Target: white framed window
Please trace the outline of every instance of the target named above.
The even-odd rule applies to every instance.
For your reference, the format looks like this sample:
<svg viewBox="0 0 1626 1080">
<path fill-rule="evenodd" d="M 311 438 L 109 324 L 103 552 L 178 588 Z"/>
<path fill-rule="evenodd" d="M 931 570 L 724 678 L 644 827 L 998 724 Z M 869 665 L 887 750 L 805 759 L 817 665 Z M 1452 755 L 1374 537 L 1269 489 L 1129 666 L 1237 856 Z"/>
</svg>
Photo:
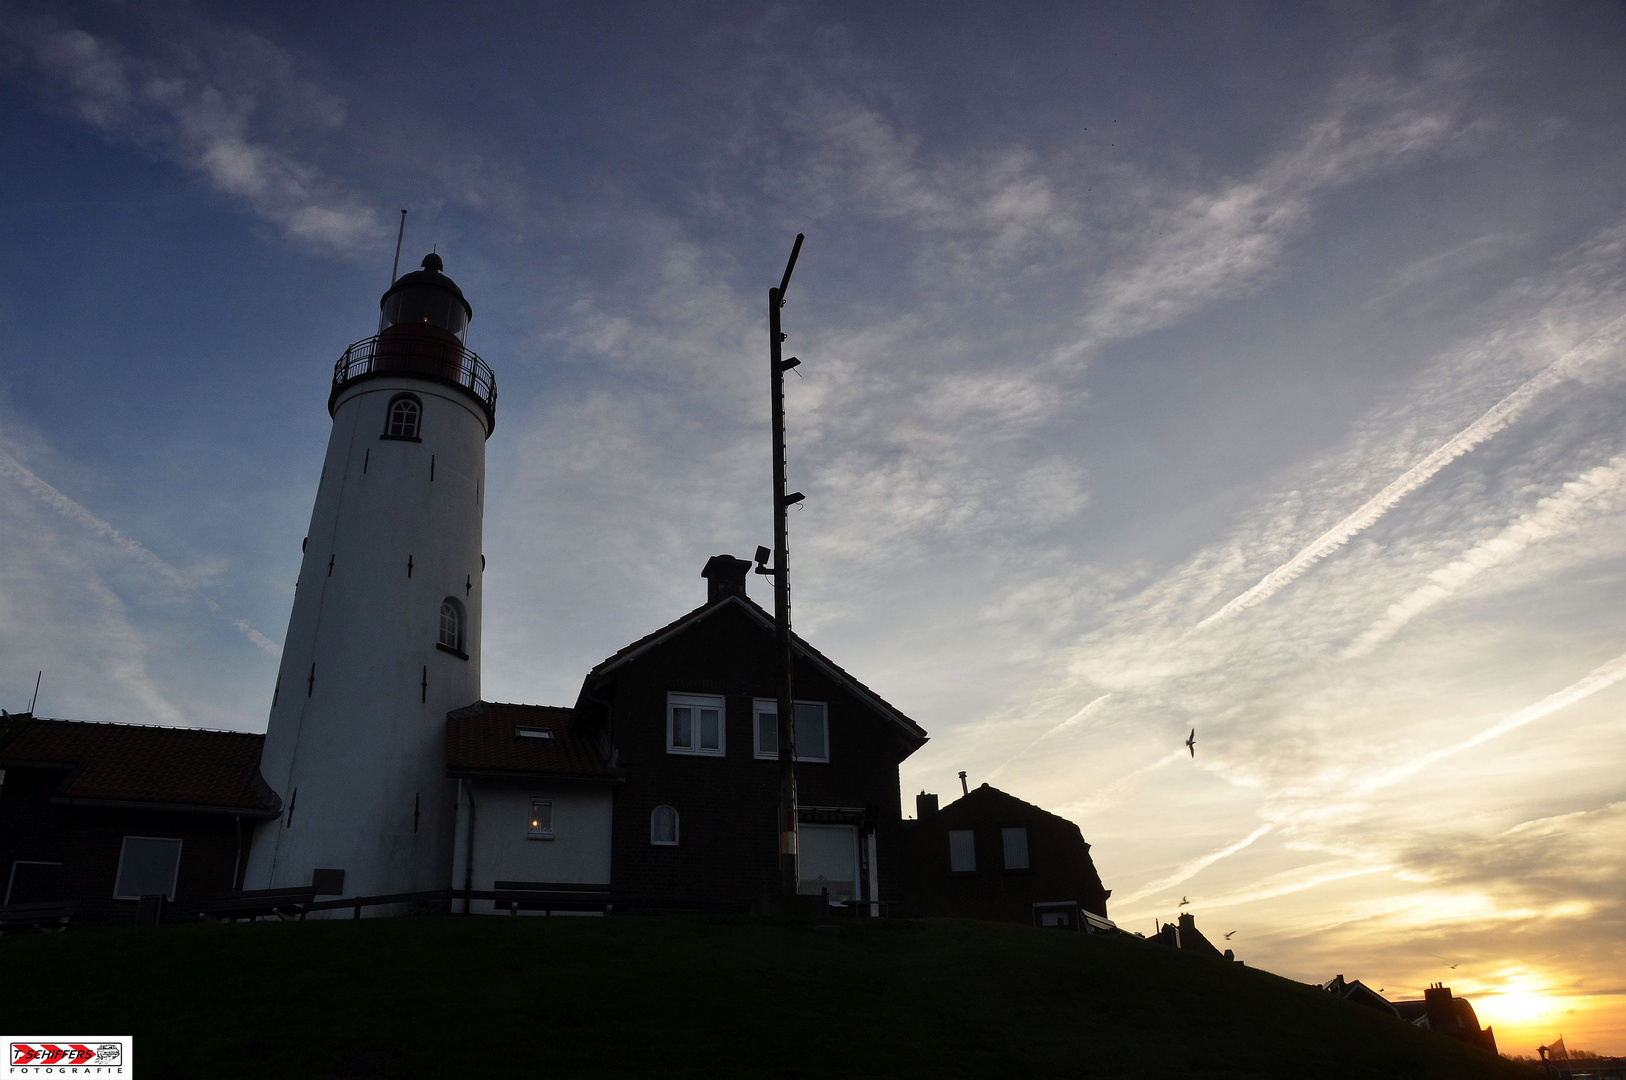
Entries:
<svg viewBox="0 0 1626 1080">
<path fill-rule="evenodd" d="M 147 895 L 162 894 L 168 900 L 173 900 L 182 848 L 182 839 L 133 836 L 124 836 L 116 879 L 114 899 L 138 900 Z"/>
<path fill-rule="evenodd" d="M 977 871 L 976 856 L 975 833 L 971 829 L 948 830 L 950 869 L 952 873 L 967 873 Z"/>
<path fill-rule="evenodd" d="M 546 799 L 532 799 L 529 823 L 527 836 L 532 839 L 550 840 L 554 839 L 553 818 L 553 801 Z"/>
<path fill-rule="evenodd" d="M 650 828 L 650 843 L 655 846 L 677 846 L 679 842 L 679 814 L 671 805 L 661 805 L 652 810 Z"/>
<path fill-rule="evenodd" d="M 673 754 L 686 754 L 710 756 L 724 756 L 726 749 L 726 729 L 724 700 L 722 696 L 669 693 L 667 705 L 667 752 Z"/>
<path fill-rule="evenodd" d="M 389 402 L 385 438 L 415 440 L 420 438 L 421 404 L 415 395 L 408 394 L 398 394 Z"/>
<path fill-rule="evenodd" d="M 1028 829 L 1024 826 L 1006 827 L 1001 829 L 1002 842 L 1003 864 L 1005 870 L 1029 870 L 1030 866 Z"/>
<path fill-rule="evenodd" d="M 799 892 L 805 895 L 820 895 L 827 892 L 829 902 L 834 905 L 859 899 L 859 860 L 856 828 L 844 825 L 816 825 L 803 823 L 798 829 Z"/>
<path fill-rule="evenodd" d="M 795 736 L 797 762 L 830 762 L 826 703 L 810 701 L 796 701 L 794 705 L 796 729 Z M 757 758 L 777 760 L 779 754 L 777 716 L 777 702 L 770 699 L 754 699 L 754 751 Z"/>
<path fill-rule="evenodd" d="M 460 654 L 464 652 L 464 633 L 465 619 L 462 605 L 456 598 L 447 597 L 440 606 L 438 644 L 448 650 Z"/>
</svg>

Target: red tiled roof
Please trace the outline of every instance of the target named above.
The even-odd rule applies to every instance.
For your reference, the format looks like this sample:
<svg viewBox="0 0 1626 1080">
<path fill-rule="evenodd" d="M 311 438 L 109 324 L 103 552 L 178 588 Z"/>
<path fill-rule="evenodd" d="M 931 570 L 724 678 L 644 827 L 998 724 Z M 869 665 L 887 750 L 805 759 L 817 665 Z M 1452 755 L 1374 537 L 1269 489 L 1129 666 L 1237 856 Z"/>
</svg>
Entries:
<svg viewBox="0 0 1626 1080">
<path fill-rule="evenodd" d="M 67 773 L 54 798 L 103 802 L 138 803 L 273 815 L 281 802 L 258 775 L 263 734 L 179 728 L 31 718 L 11 726 L 12 737 L 0 747 L 0 768 L 65 766 Z"/>
<path fill-rule="evenodd" d="M 616 775 L 608 768 L 592 739 L 570 727 L 574 709 L 563 707 L 481 702 L 449 714 L 446 747 L 446 762 L 449 773 L 482 772 L 580 777 L 611 778 Z M 551 738 L 528 737 L 517 734 L 519 728 L 543 729 L 551 732 Z"/>
<path fill-rule="evenodd" d="M 737 593 L 727 593 L 696 608 L 663 627 L 626 646 L 595 666 L 588 674 L 589 680 L 710 614 L 728 603 L 738 603 L 769 631 L 774 628 L 774 617 L 748 598 Z M 835 678 L 846 683 L 923 742 L 928 738 L 926 731 L 910 718 L 901 713 L 868 687 L 793 632 L 791 636 L 794 648 L 830 672 Z"/>
</svg>

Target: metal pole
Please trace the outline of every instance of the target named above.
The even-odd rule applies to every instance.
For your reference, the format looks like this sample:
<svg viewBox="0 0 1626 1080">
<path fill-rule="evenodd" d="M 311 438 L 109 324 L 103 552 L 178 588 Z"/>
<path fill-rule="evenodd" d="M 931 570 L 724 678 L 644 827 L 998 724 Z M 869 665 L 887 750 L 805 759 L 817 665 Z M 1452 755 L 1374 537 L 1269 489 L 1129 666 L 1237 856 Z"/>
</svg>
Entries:
<svg viewBox="0 0 1626 1080">
<path fill-rule="evenodd" d="M 780 309 L 804 236 L 798 233 L 780 287 L 769 290 L 769 322 L 772 411 L 775 554 L 774 566 L 776 651 L 779 668 L 777 712 L 780 787 L 779 832 L 780 887 L 782 895 L 793 896 L 799 892 L 797 800 L 790 590 L 787 513 L 790 505 L 801 500 L 801 493 L 787 494 L 784 399 L 784 371 L 795 364 L 782 362 Z"/>
<path fill-rule="evenodd" d="M 408 210 L 402 208 L 400 223 L 398 231 L 398 239 L 392 271 L 391 288 L 398 278 L 399 258 L 404 237 L 404 226 Z"/>
</svg>

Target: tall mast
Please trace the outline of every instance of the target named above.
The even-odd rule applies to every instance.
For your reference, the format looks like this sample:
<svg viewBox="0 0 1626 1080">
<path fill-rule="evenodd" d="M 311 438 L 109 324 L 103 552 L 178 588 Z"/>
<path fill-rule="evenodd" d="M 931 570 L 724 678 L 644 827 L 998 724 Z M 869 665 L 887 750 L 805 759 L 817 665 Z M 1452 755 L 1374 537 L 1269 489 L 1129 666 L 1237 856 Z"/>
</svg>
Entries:
<svg viewBox="0 0 1626 1080">
<path fill-rule="evenodd" d="M 789 897 L 799 892 L 797 799 L 790 589 L 787 516 L 789 507 L 805 498 L 801 492 L 787 493 L 784 398 L 784 373 L 799 364 L 798 358 L 782 359 L 781 347 L 785 337 L 781 330 L 780 311 L 804 237 L 798 233 L 779 287 L 769 289 L 769 316 L 775 530 L 774 568 L 770 572 L 775 585 L 775 628 L 779 671 L 777 712 L 780 788 L 779 822 L 780 892 Z"/>
</svg>

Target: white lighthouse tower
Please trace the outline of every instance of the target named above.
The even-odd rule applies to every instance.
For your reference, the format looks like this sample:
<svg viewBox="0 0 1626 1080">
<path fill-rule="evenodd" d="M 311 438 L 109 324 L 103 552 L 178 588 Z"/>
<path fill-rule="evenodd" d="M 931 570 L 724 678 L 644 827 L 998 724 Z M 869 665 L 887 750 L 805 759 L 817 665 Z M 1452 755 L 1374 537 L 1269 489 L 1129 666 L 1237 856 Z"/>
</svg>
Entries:
<svg viewBox="0 0 1626 1080">
<path fill-rule="evenodd" d="M 372 896 L 443 888 L 451 861 L 455 790 L 445 774 L 444 743 L 447 713 L 479 701 L 485 443 L 494 428 L 496 389 L 491 369 L 463 344 L 472 309 L 433 253 L 384 293 L 379 334 L 350 346 L 336 364 L 329 404 L 333 427 L 314 507 L 262 755 L 261 775 L 282 798 L 283 815 L 264 824 L 253 840 L 244 888 L 296 888 L 320 882 L 322 892 Z"/>
</svg>

